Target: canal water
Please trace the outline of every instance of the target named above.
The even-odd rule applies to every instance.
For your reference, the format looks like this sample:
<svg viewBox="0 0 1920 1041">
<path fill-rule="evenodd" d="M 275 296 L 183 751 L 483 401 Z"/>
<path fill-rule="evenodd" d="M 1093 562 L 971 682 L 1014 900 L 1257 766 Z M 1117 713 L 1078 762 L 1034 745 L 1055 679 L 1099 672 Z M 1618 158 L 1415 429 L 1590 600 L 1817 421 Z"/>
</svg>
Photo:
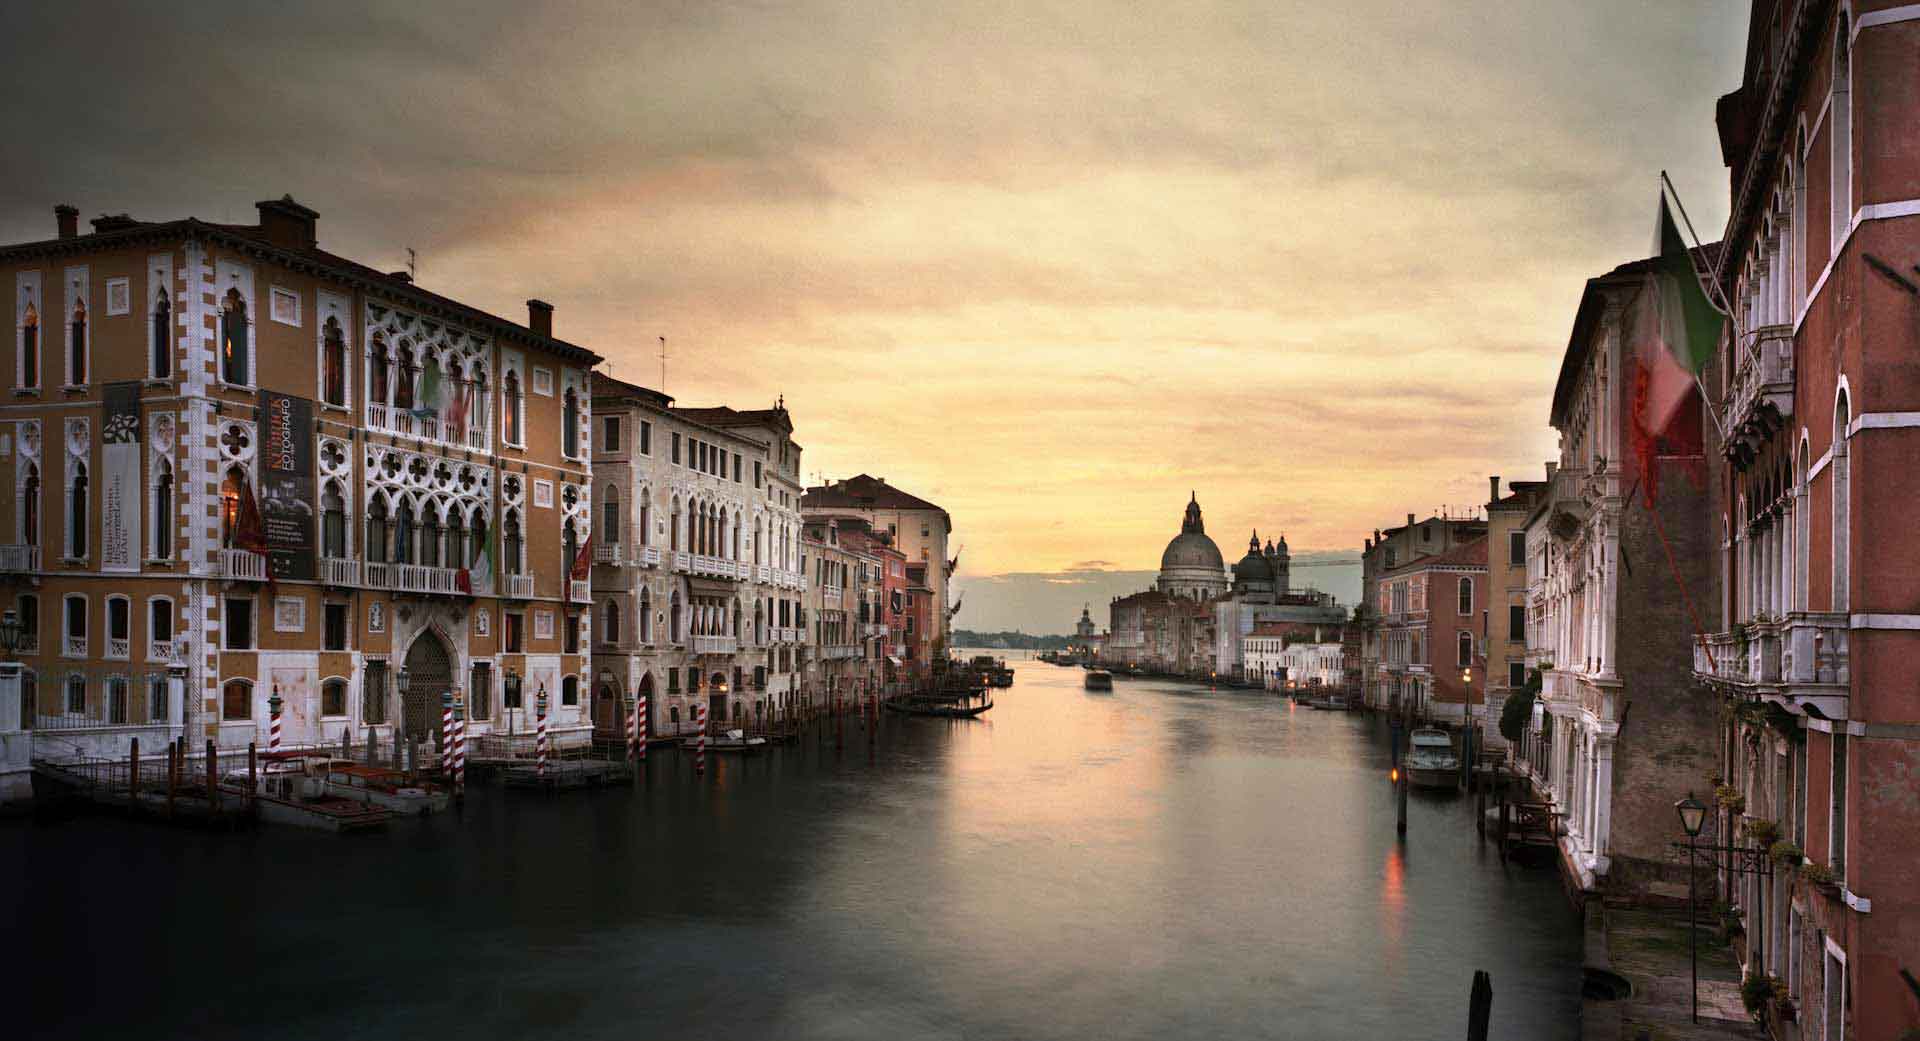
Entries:
<svg viewBox="0 0 1920 1041">
<path fill-rule="evenodd" d="M 100 818 L 0 825 L 0 874 L 10 911 L 9 1018 L 33 1036 L 631 1038 L 1447 1038 L 1464 1036 L 1472 971 L 1492 973 L 1494 1038 L 1565 1039 L 1578 1035 L 1580 928 L 1550 872 L 1507 867 L 1475 839 L 1470 798 L 1414 798 L 1405 842 L 1395 839 L 1385 728 L 1362 716 L 1316 712 L 1257 694 L 1122 678 L 1111 695 L 1083 692 L 1080 671 L 1025 660 L 986 718 L 968 722 L 887 717 L 873 746 L 854 722 L 837 752 L 831 733 L 751 759 L 714 758 L 704 781 L 691 776 L 690 757 L 656 749 L 643 787 L 549 797 L 481 788 L 456 815 L 395 824 L 383 834 L 344 838 L 270 828 L 239 835 L 193 833 Z"/>
</svg>

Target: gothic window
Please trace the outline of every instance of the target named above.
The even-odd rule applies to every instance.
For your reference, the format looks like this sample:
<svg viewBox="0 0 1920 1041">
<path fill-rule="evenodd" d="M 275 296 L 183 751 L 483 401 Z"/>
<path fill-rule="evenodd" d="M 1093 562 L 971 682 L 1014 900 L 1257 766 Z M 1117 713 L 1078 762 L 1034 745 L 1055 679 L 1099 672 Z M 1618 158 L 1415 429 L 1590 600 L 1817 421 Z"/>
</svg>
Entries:
<svg viewBox="0 0 1920 1041">
<path fill-rule="evenodd" d="M 368 390 L 369 400 L 375 403 L 384 405 L 389 403 L 390 387 L 389 367 L 390 363 L 387 345 L 382 337 L 376 334 L 370 355 L 370 386 Z"/>
<path fill-rule="evenodd" d="M 643 499 L 640 506 L 638 525 L 638 540 L 640 545 L 645 546 L 650 544 L 650 504 Z"/>
<path fill-rule="evenodd" d="M 1850 507 L 1848 433 L 1850 422 L 1850 405 L 1847 391 L 1843 388 L 1838 395 L 1835 409 L 1830 464 L 1832 499 L 1832 586 L 1830 611 L 1847 612 L 1850 602 Z"/>
<path fill-rule="evenodd" d="M 677 551 L 681 549 L 681 515 L 679 499 L 676 497 L 672 500 L 671 507 L 670 524 L 669 528 L 670 534 L 670 550 Z"/>
<path fill-rule="evenodd" d="M 69 493 L 66 530 L 66 557 L 73 559 L 82 559 L 88 556 L 89 523 L 89 485 L 87 468 L 84 463 L 76 463 Z"/>
<path fill-rule="evenodd" d="M 329 481 L 323 489 L 321 505 L 322 509 L 321 538 L 323 557 L 334 559 L 346 559 L 346 511 L 344 498 L 337 483 Z"/>
<path fill-rule="evenodd" d="M 154 487 L 152 501 L 152 553 L 155 560 L 170 560 L 173 556 L 175 517 L 175 490 L 173 469 L 169 461 L 160 457 L 155 463 Z"/>
<path fill-rule="evenodd" d="M 466 562 L 476 561 L 488 545 L 488 520 L 484 507 L 475 507 L 471 515 L 469 525 L 472 547 Z"/>
<path fill-rule="evenodd" d="M 40 541 L 40 526 L 41 492 L 38 466 L 28 462 L 21 492 L 21 537 L 24 544 L 30 546 L 38 546 Z"/>
<path fill-rule="evenodd" d="M 388 508 L 384 499 L 374 495 L 368 505 L 366 544 L 366 560 L 371 563 L 385 563 L 389 555 L 388 525 L 389 517 Z"/>
<path fill-rule="evenodd" d="M 28 302 L 24 310 L 21 339 L 21 372 L 20 385 L 22 389 L 38 387 L 39 381 L 40 338 L 39 315 L 33 304 Z"/>
<path fill-rule="evenodd" d="M 408 410 L 414 406 L 414 382 L 419 370 L 411 344 L 402 343 L 398 352 L 398 370 L 394 388 L 393 405 L 396 410 Z"/>
<path fill-rule="evenodd" d="M 69 384 L 75 386 L 84 385 L 87 381 L 88 314 L 84 301 L 75 302 L 71 317 L 69 351 Z"/>
<path fill-rule="evenodd" d="M 602 544 L 617 544 L 620 537 L 620 512 L 617 492 L 610 487 L 602 492 L 603 501 L 601 531 Z"/>
<path fill-rule="evenodd" d="M 506 574 L 520 574 L 521 568 L 523 537 L 518 512 L 509 510 L 504 521 L 503 552 L 503 567 Z"/>
<path fill-rule="evenodd" d="M 640 595 L 638 610 L 638 634 L 641 642 L 650 644 L 653 639 L 653 625 L 650 590 L 643 588 Z"/>
<path fill-rule="evenodd" d="M 327 403 L 344 406 L 346 402 L 346 380 L 347 352 L 343 332 L 336 318 L 328 317 L 323 328 L 323 398 Z"/>
<path fill-rule="evenodd" d="M 421 530 L 418 555 L 420 563 L 430 567 L 439 567 L 443 542 L 443 532 L 440 520 L 434 508 L 429 504 L 425 509 Z"/>
<path fill-rule="evenodd" d="M 170 375 L 171 325 L 171 312 L 169 296 L 163 287 L 158 291 L 151 317 L 150 338 L 150 376 L 159 380 Z"/>
<path fill-rule="evenodd" d="M 241 496 L 246 476 L 237 468 L 232 468 L 227 471 L 221 486 L 221 544 L 223 548 L 233 548 L 236 544 L 238 529 Z"/>
<path fill-rule="evenodd" d="M 405 564 L 414 562 L 414 541 L 416 525 L 415 511 L 411 501 L 402 499 L 397 510 L 393 543 L 393 559 L 395 563 Z"/>
<path fill-rule="evenodd" d="M 247 309 L 237 290 L 230 289 L 226 295 L 221 317 L 221 374 L 224 382 L 237 385 L 247 385 L 250 381 L 250 339 Z"/>
<path fill-rule="evenodd" d="M 446 526 L 446 566 L 456 568 L 465 566 L 469 560 L 467 549 L 467 532 L 457 507 L 449 510 Z"/>
<path fill-rule="evenodd" d="M 1839 18 L 1834 45 L 1830 116 L 1832 121 L 1831 142 L 1831 244 L 1829 258 L 1837 256 L 1852 219 L 1852 155 L 1850 87 L 1850 29 L 1848 16 L 1843 12 Z"/>
<path fill-rule="evenodd" d="M 570 575 L 578 551 L 578 538 L 573 522 L 568 522 L 563 525 L 563 550 L 562 573 Z"/>
<path fill-rule="evenodd" d="M 677 644 L 682 641 L 682 630 L 681 603 L 677 588 L 671 595 L 668 615 L 669 625 L 669 642 Z"/>
<path fill-rule="evenodd" d="M 619 642 L 620 611 L 617 602 L 611 599 L 606 602 L 603 612 L 604 616 L 601 637 L 603 643 L 614 644 Z"/>
<path fill-rule="evenodd" d="M 577 393 L 569 387 L 564 396 L 562 437 L 563 441 L 563 455 L 569 457 L 577 457 L 579 453 L 579 410 Z"/>
<path fill-rule="evenodd" d="M 524 444 L 524 436 L 522 426 L 522 414 L 524 405 L 519 378 L 516 372 L 510 371 L 504 376 L 502 389 L 503 409 L 502 439 L 508 444 L 518 446 Z"/>
</svg>

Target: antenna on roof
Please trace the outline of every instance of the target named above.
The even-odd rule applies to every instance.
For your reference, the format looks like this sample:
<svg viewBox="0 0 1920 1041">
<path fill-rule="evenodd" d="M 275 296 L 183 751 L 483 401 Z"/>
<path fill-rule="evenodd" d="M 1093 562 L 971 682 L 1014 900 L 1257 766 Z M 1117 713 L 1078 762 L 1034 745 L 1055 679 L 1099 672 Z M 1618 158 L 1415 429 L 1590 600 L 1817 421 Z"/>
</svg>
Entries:
<svg viewBox="0 0 1920 1041">
<path fill-rule="evenodd" d="M 660 352 L 659 356 L 661 364 L 660 392 L 665 395 L 667 387 L 667 344 L 665 336 L 659 336 Z"/>
<path fill-rule="evenodd" d="M 417 254 L 413 247 L 406 247 L 406 252 L 408 256 L 408 268 L 409 280 L 417 284 Z"/>
</svg>

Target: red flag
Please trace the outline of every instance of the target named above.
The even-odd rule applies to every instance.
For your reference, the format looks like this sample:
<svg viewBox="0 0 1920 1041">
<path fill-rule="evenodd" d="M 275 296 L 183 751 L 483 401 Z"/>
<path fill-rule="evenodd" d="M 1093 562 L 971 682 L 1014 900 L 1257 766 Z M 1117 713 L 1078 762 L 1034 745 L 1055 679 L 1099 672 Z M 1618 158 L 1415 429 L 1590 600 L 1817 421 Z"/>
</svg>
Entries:
<svg viewBox="0 0 1920 1041">
<path fill-rule="evenodd" d="M 580 547 L 570 568 L 569 577 L 575 580 L 586 580 L 590 574 L 593 536 L 590 534 Z"/>
<path fill-rule="evenodd" d="M 249 482 L 243 479 L 239 483 L 237 495 L 238 499 L 233 541 L 235 547 L 264 556 L 268 554 L 268 545 L 258 505 Z"/>
</svg>

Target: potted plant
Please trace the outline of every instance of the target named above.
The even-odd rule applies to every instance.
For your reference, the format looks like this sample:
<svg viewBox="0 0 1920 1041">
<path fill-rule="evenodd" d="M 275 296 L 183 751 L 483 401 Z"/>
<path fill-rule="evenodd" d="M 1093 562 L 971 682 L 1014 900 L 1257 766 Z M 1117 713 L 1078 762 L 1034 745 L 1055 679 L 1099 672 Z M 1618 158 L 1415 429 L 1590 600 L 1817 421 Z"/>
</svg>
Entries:
<svg viewBox="0 0 1920 1041">
<path fill-rule="evenodd" d="M 1824 888 L 1835 885 L 1835 876 L 1831 868 L 1826 864 L 1818 862 L 1813 862 L 1804 866 L 1800 873 L 1803 879 L 1811 885 Z"/>
<path fill-rule="evenodd" d="M 1790 868 L 1799 866 L 1804 858 L 1804 854 L 1801 848 L 1790 840 L 1783 839 L 1772 844 L 1768 851 L 1773 860 L 1782 865 Z"/>
<path fill-rule="evenodd" d="M 1745 827 L 1746 834 L 1758 846 L 1763 849 L 1769 848 L 1780 839 L 1777 822 L 1762 818 L 1748 818 Z"/>
<path fill-rule="evenodd" d="M 1756 1022 L 1764 1023 L 1768 1012 L 1781 1000 L 1789 997 L 1785 983 L 1774 976 L 1758 973 L 1750 973 L 1744 979 L 1741 986 L 1741 995 L 1745 1009 Z"/>
<path fill-rule="evenodd" d="M 1723 808 L 1736 815 L 1743 813 L 1746 807 L 1745 795 L 1735 787 L 1728 784 L 1719 784 L 1714 789 L 1716 802 Z"/>
</svg>

